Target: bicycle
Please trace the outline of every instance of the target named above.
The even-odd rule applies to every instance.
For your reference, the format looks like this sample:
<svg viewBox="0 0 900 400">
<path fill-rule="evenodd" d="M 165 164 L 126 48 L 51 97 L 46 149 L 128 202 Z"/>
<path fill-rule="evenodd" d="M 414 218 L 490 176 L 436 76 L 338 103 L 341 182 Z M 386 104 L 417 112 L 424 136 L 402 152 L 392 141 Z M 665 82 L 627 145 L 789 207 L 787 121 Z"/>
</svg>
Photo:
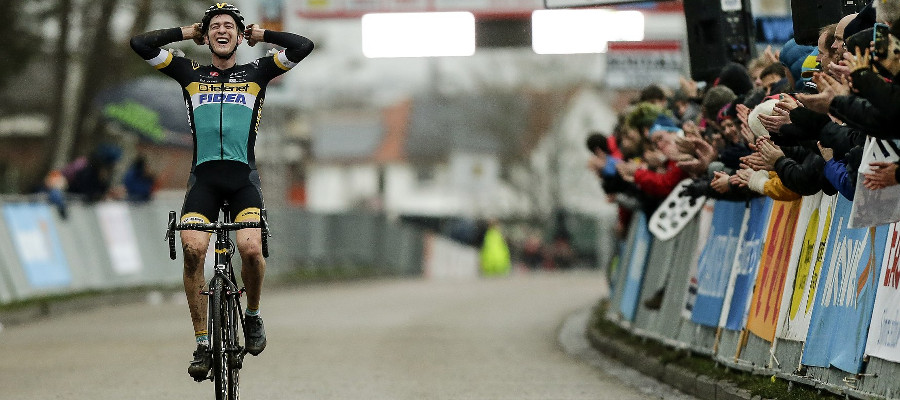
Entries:
<svg viewBox="0 0 900 400">
<path fill-rule="evenodd" d="M 249 228 L 261 228 L 263 257 L 268 257 L 268 228 L 265 209 L 260 210 L 260 222 L 231 222 L 227 211 L 227 202 L 221 206 L 224 216 L 224 222 L 218 221 L 211 223 L 176 223 L 176 211 L 170 211 L 166 236 L 169 246 L 169 255 L 172 260 L 176 259 L 175 231 L 184 230 L 191 230 L 207 232 L 215 235 L 215 261 L 214 274 L 207 284 L 207 290 L 199 293 L 209 296 L 207 321 L 211 342 L 210 351 L 213 361 L 209 376 L 205 380 L 214 380 L 216 400 L 237 400 L 239 396 L 239 374 L 246 350 L 240 343 L 244 325 L 244 315 L 240 298 L 246 290 L 237 286 L 231 259 L 234 253 L 235 247 L 228 232 Z"/>
</svg>

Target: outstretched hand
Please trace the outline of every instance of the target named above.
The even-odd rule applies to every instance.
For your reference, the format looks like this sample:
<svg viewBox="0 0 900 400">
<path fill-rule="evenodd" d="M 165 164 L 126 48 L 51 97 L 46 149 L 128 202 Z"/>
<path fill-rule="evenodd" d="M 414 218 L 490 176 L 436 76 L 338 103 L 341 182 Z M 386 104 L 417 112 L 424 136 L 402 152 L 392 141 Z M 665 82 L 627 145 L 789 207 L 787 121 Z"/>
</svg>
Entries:
<svg viewBox="0 0 900 400">
<path fill-rule="evenodd" d="M 871 190 L 876 190 L 899 184 L 897 183 L 895 172 L 899 166 L 893 162 L 879 161 L 869 163 L 870 168 L 870 172 L 864 174 L 863 186 Z"/>
<path fill-rule="evenodd" d="M 865 48 L 861 53 L 860 48 L 856 48 L 854 57 L 846 57 L 846 60 L 848 68 L 851 73 L 861 69 L 871 68 L 871 57 L 869 48 Z"/>
<path fill-rule="evenodd" d="M 776 162 L 782 157 L 786 157 L 781 149 L 767 138 L 759 138 L 757 141 L 757 147 L 767 170 L 774 170 Z"/>
<path fill-rule="evenodd" d="M 710 183 L 710 187 L 719 193 L 727 193 L 730 189 L 730 185 L 729 183 L 730 177 L 727 173 L 719 171 L 715 171 L 714 174 L 714 179 Z"/>
</svg>

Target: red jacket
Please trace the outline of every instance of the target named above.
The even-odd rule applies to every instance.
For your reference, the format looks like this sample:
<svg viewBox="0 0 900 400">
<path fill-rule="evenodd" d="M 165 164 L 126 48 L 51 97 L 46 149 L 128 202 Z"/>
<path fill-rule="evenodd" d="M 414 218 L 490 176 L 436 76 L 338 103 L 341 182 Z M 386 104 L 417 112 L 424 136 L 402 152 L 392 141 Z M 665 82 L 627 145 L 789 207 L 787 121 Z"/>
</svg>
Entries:
<svg viewBox="0 0 900 400">
<path fill-rule="evenodd" d="M 664 198 L 668 196 L 678 183 L 687 177 L 686 173 L 680 169 L 675 161 L 669 160 L 666 165 L 666 171 L 662 173 L 655 172 L 651 170 L 643 168 L 636 170 L 634 177 L 634 181 L 640 190 L 653 197 L 660 198 Z"/>
</svg>

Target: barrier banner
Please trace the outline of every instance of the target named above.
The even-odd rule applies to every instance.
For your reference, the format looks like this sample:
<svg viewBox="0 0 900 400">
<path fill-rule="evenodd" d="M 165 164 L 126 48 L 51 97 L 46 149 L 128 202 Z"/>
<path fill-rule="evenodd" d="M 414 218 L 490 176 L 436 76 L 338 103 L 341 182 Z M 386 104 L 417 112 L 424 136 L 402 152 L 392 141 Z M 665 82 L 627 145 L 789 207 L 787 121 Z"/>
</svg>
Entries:
<svg viewBox="0 0 900 400">
<path fill-rule="evenodd" d="M 814 298 L 829 235 L 833 210 L 836 200 L 836 195 L 827 196 L 820 194 L 814 196 L 804 197 L 799 219 L 799 224 L 792 254 L 792 258 L 788 273 L 789 282 L 785 286 L 785 292 L 782 300 L 777 337 L 797 341 L 804 341 L 808 331 Z"/>
<path fill-rule="evenodd" d="M 693 252 L 689 273 L 689 283 L 687 293 L 686 291 L 681 313 L 683 319 L 690 319 L 692 314 L 694 305 L 696 301 L 698 289 L 698 264 L 703 251 L 710 236 L 710 232 L 712 225 L 714 210 L 715 200 L 708 199 L 704 204 L 698 215 L 698 229 L 697 244 Z"/>
<path fill-rule="evenodd" d="M 801 362 L 806 365 L 821 367 L 833 366 L 849 373 L 859 373 L 861 369 L 867 334 L 872 315 L 879 271 L 883 257 L 888 228 L 885 224 L 877 227 L 850 229 L 847 225 L 853 203 L 839 195 L 835 209 L 831 231 L 833 236 L 828 244 L 816 294 L 810 326 Z"/>
<path fill-rule="evenodd" d="M 96 211 L 102 234 L 112 262 L 113 269 L 119 274 L 132 274 L 140 272 L 143 268 L 137 241 L 134 232 L 130 212 L 126 203 L 116 202 L 105 202 L 96 204 Z"/>
<path fill-rule="evenodd" d="M 636 227 L 637 231 L 635 235 L 631 256 L 626 265 L 627 271 L 626 279 L 624 283 L 622 299 L 620 306 L 620 310 L 624 319 L 628 321 L 633 321 L 635 316 L 640 296 L 640 291 L 643 277 L 647 261 L 650 251 L 652 237 L 647 224 L 647 219 L 644 213 L 637 212 L 634 218 L 639 218 Z"/>
<path fill-rule="evenodd" d="M 759 264 L 759 269 L 752 294 L 747 322 L 747 327 L 749 331 L 768 341 L 773 341 L 782 297 L 788 273 L 798 218 L 800 213 L 802 200 L 794 201 L 778 201 L 774 202 L 763 250 Z"/>
<path fill-rule="evenodd" d="M 895 222 L 888 226 L 888 240 L 885 247 L 880 277 L 866 347 L 866 354 L 894 362 L 900 362 L 900 347 L 897 342 L 900 337 L 900 229 Z"/>
<path fill-rule="evenodd" d="M 48 206 L 44 204 L 36 204 L 21 203 L 17 204 L 7 204 L 3 206 L 4 217 L 6 221 L 20 261 L 30 285 L 36 288 L 64 287 L 71 284 L 72 277 L 62 249 L 61 243 Z"/>
<path fill-rule="evenodd" d="M 718 326 L 727 287 L 740 238 L 743 234 L 746 219 L 749 214 L 745 202 L 721 201 L 716 201 L 714 205 L 710 233 L 698 261 L 697 272 L 697 293 L 691 316 L 691 321 L 698 324 L 713 327 Z"/>
<path fill-rule="evenodd" d="M 767 227 L 773 204 L 773 200 L 768 197 L 761 197 L 750 200 L 749 215 L 746 230 L 739 244 L 738 252 L 733 267 L 731 282 L 726 293 L 725 301 L 726 307 L 723 312 L 719 325 L 731 330 L 740 330 L 744 328 L 750 300 L 752 293 L 766 236 Z"/>
<path fill-rule="evenodd" d="M 900 201 L 900 185 L 894 185 L 875 190 L 868 189 L 863 185 L 865 173 L 871 172 L 870 163 L 876 161 L 897 162 L 900 158 L 900 141 L 876 139 L 872 137 L 867 137 L 860 165 L 857 172 L 857 181 L 851 214 L 849 218 L 848 227 L 857 228 L 880 225 L 900 221 L 900 207 L 896 207 Z"/>
</svg>

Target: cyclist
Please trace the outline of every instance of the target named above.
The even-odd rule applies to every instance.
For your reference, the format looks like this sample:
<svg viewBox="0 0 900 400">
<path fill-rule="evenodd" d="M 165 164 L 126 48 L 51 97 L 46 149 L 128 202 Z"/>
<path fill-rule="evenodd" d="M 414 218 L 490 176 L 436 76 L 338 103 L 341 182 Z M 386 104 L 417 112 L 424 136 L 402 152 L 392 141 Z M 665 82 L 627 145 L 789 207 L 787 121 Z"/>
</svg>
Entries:
<svg viewBox="0 0 900 400">
<path fill-rule="evenodd" d="M 137 35 L 130 40 L 132 49 L 154 67 L 177 81 L 182 87 L 194 144 L 193 162 L 182 210 L 181 223 L 208 223 L 217 219 L 220 205 L 227 199 L 230 215 L 235 222 L 259 221 L 263 203 L 259 177 L 255 164 L 254 146 L 266 87 L 270 80 L 289 70 L 311 53 L 314 45 L 308 38 L 291 33 L 266 30 L 254 24 L 246 26 L 239 10 L 231 4 L 217 3 L 207 9 L 201 22 L 182 27 L 158 30 Z M 212 364 L 206 320 L 207 299 L 199 293 L 204 285 L 203 265 L 210 238 L 208 233 L 196 231 L 181 231 L 184 256 L 184 288 L 195 333 L 197 347 L 188 369 L 189 374 L 197 381 L 204 380 Z M 241 276 L 247 291 L 244 332 L 247 352 L 256 357 L 266 346 L 265 332 L 259 309 L 265 262 L 261 252 L 261 229 L 243 229 L 236 233 L 237 246 L 242 260 Z M 192 40 L 199 45 L 207 45 L 211 52 L 211 65 L 203 65 L 159 47 L 182 40 Z M 262 57 L 242 66 L 236 63 L 236 49 L 245 39 L 251 47 L 261 41 L 285 48 L 273 55 Z"/>
</svg>

